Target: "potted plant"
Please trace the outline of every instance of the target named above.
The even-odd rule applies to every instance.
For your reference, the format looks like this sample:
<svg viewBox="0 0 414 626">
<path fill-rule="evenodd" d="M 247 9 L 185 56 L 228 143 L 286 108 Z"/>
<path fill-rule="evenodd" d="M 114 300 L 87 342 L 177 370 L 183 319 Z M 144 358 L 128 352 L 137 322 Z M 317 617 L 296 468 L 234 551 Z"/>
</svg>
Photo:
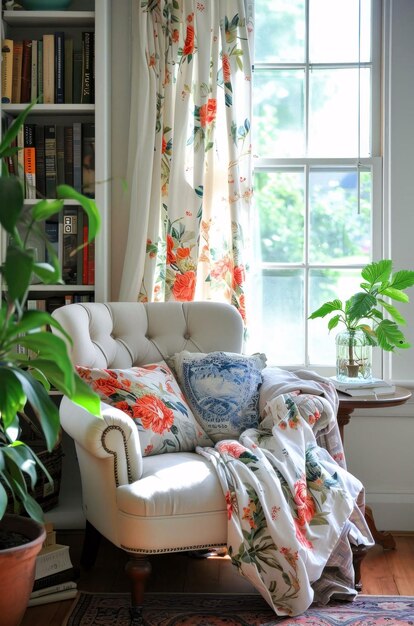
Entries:
<svg viewBox="0 0 414 626">
<path fill-rule="evenodd" d="M 309 316 L 310 320 L 332 314 L 328 322 L 329 332 L 342 323 L 346 329 L 336 337 L 337 353 L 337 379 L 344 380 L 370 379 L 371 375 L 370 351 L 372 346 L 377 346 L 387 351 L 393 351 L 397 348 L 404 349 L 411 347 L 400 328 L 406 321 L 397 308 L 390 303 L 390 299 L 403 303 L 410 302 L 405 290 L 414 285 L 414 271 L 404 270 L 393 273 L 392 260 L 381 260 L 367 265 L 361 271 L 362 281 L 360 285 L 361 290 L 354 294 L 344 302 L 338 299 L 326 302 Z M 384 311 L 388 316 L 384 317 Z"/>
<path fill-rule="evenodd" d="M 36 482 L 39 470 L 51 478 L 46 469 L 29 445 L 19 439 L 20 421 L 25 405 L 29 403 L 40 424 L 48 450 L 52 450 L 59 437 L 60 425 L 58 409 L 48 394 L 51 386 L 96 415 L 100 415 L 99 399 L 74 371 L 67 349 L 68 336 L 49 313 L 37 310 L 26 310 L 25 306 L 33 276 L 44 284 L 62 283 L 60 265 L 55 251 L 45 236 L 42 227 L 44 220 L 62 212 L 65 197 L 73 199 L 86 211 L 89 222 L 89 242 L 95 237 L 101 220 L 95 202 L 63 184 L 57 188 L 57 200 L 40 200 L 34 204 L 25 205 L 23 187 L 19 178 L 8 173 L 6 160 L 17 152 L 12 143 L 34 104 L 30 104 L 13 122 L 0 144 L 0 157 L 2 169 L 0 179 L 0 223 L 7 238 L 6 254 L 0 266 L 2 285 L 2 298 L 0 312 L 0 589 L 0 607 L 1 623 L 5 626 L 15 626 L 21 622 L 33 585 L 35 558 L 41 547 L 44 537 L 42 509 L 31 494 Z M 43 237 L 48 254 L 48 263 L 39 263 L 28 243 L 31 234 Z M 6 514 L 6 508 L 11 497 L 15 513 L 26 512 L 26 517 Z M 63 335 L 58 336 L 46 330 L 48 326 L 57 328 Z M 19 346 L 29 351 L 31 356 L 21 351 Z M 17 570 L 18 564 L 23 566 L 22 573 Z"/>
</svg>

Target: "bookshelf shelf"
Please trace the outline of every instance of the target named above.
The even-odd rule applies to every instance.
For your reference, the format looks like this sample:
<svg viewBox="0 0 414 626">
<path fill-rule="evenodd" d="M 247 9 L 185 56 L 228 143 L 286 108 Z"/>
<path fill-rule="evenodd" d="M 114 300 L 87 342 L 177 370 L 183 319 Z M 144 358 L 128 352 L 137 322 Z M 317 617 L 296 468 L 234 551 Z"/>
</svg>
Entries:
<svg viewBox="0 0 414 626">
<path fill-rule="evenodd" d="M 110 257 L 109 237 L 110 193 L 110 53 L 110 24 L 111 0 L 73 0 L 73 11 L 2 11 L 1 18 L 2 38 L 17 41 L 45 42 L 46 35 L 54 35 L 56 56 L 56 37 L 64 32 L 64 44 L 67 39 L 73 41 L 72 58 L 73 64 L 67 76 L 73 75 L 73 93 L 63 104 L 57 103 L 58 93 L 55 88 L 55 103 L 34 105 L 26 122 L 27 126 L 33 125 L 37 143 L 37 132 L 44 136 L 45 145 L 50 136 L 48 127 L 56 127 L 56 151 L 55 155 L 56 183 L 64 182 L 93 196 L 100 212 L 102 225 L 100 231 L 88 253 L 88 261 L 78 261 L 76 270 L 79 284 L 51 285 L 32 285 L 29 296 L 34 299 L 43 299 L 48 296 L 55 301 L 66 294 L 78 294 L 85 298 L 90 297 L 97 301 L 109 301 Z M 80 102 L 80 87 L 84 88 L 85 82 L 79 83 L 79 60 L 84 63 L 84 34 L 94 37 L 93 76 L 95 83 L 95 103 Z M 0 105 L 3 118 L 9 123 L 27 107 L 27 102 L 17 99 L 13 102 Z M 74 145 L 76 137 L 77 170 L 74 165 L 67 165 L 66 150 L 72 155 L 71 138 L 64 137 L 64 156 L 61 148 L 59 154 L 58 143 L 59 130 L 61 146 L 63 132 L 72 127 Z M 76 247 L 83 242 L 87 225 L 83 212 L 79 208 L 77 220 L 79 226 Z M 87 148 L 94 148 L 94 166 L 83 166 Z M 95 173 L 95 188 L 87 188 L 86 167 Z M 48 237 L 64 252 L 66 244 L 60 234 L 51 239 L 48 230 Z M 54 197 L 50 184 L 43 193 L 37 186 L 37 198 Z M 0 258 L 4 258 L 7 241 L 4 233 L 0 233 Z M 63 205 L 72 216 L 78 204 L 72 200 L 66 200 Z M 87 269 L 87 263 L 92 257 L 94 248 L 96 271 Z M 26 195 L 34 197 L 34 185 L 30 188 L 26 184 Z M 22 164 L 15 163 L 15 172 L 22 171 Z M 66 177 L 71 167 L 74 180 L 79 184 Z M 25 203 L 30 206 L 39 200 L 27 199 Z M 95 137 L 89 132 L 94 124 Z M 43 173 L 47 167 L 45 151 L 44 164 Z M 64 267 L 65 252 L 60 255 Z M 67 279 L 72 281 L 75 276 L 72 272 Z M 75 150 L 73 149 L 73 161 L 75 161 Z M 54 77 L 58 80 L 57 68 Z M 44 61 L 41 66 L 45 69 Z"/>
</svg>

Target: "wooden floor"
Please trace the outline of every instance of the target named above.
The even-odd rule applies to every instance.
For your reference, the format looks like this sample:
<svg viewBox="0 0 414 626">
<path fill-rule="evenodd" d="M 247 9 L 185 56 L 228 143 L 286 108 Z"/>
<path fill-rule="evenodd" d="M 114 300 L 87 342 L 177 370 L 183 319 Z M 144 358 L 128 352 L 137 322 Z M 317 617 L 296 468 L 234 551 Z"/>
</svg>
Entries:
<svg viewBox="0 0 414 626">
<path fill-rule="evenodd" d="M 211 592 L 243 592 L 256 593 L 255 589 L 239 575 L 227 557 L 219 557 L 200 559 L 181 554 L 158 555 L 152 558 L 153 570 L 149 586 L 150 591 Z M 362 565 L 362 593 L 373 595 L 414 595 L 414 535 L 394 534 L 397 545 L 396 550 L 384 551 L 379 545 L 370 550 Z M 79 589 L 91 591 L 129 591 L 128 584 L 124 570 L 126 555 L 105 541 L 101 546 L 96 565 L 91 571 L 82 573 L 78 583 Z M 61 626 L 72 601 L 66 601 L 31 608 L 27 611 L 21 626 Z M 81 551 L 82 534 L 77 532 L 68 532 L 58 534 L 58 542 L 70 545 L 72 562 L 78 565 Z"/>
</svg>

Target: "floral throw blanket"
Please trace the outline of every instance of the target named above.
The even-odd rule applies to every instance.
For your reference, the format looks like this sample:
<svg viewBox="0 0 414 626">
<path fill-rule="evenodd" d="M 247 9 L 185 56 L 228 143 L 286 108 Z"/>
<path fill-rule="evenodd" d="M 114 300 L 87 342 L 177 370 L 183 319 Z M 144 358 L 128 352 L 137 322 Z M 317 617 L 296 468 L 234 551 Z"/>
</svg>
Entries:
<svg viewBox="0 0 414 626">
<path fill-rule="evenodd" d="M 355 595 L 349 537 L 359 544 L 372 545 L 372 538 L 357 504 L 363 493 L 363 485 L 331 456 L 326 449 L 318 445 L 315 433 L 328 432 L 336 425 L 336 407 L 329 395 L 303 394 L 299 385 L 297 390 L 275 395 L 265 403 L 259 428 L 243 431 L 238 440 L 224 440 L 217 443 L 214 448 L 197 448 L 197 452 L 208 458 L 214 465 L 226 498 L 228 518 L 228 552 L 241 574 L 250 580 L 278 615 L 297 615 L 305 611 L 315 599 L 326 603 L 331 597 L 352 599 Z"/>
</svg>

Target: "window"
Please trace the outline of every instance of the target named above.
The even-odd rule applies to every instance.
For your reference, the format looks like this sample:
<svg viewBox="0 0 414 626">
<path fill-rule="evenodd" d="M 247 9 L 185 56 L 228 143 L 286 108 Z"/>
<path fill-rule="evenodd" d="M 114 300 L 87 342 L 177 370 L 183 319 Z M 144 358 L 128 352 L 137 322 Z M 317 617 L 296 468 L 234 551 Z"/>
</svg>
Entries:
<svg viewBox="0 0 414 626">
<path fill-rule="evenodd" d="M 379 2 L 375 0 L 255 0 L 255 40 L 253 84 L 254 182 L 255 214 L 257 219 L 256 254 L 257 259 L 252 301 L 255 305 L 249 343 L 251 348 L 265 350 L 271 365 L 314 367 L 327 374 L 335 361 L 334 334 L 328 335 L 326 320 L 307 320 L 309 314 L 328 299 L 349 297 L 358 286 L 361 266 L 381 256 L 381 168 L 379 126 Z"/>
</svg>

